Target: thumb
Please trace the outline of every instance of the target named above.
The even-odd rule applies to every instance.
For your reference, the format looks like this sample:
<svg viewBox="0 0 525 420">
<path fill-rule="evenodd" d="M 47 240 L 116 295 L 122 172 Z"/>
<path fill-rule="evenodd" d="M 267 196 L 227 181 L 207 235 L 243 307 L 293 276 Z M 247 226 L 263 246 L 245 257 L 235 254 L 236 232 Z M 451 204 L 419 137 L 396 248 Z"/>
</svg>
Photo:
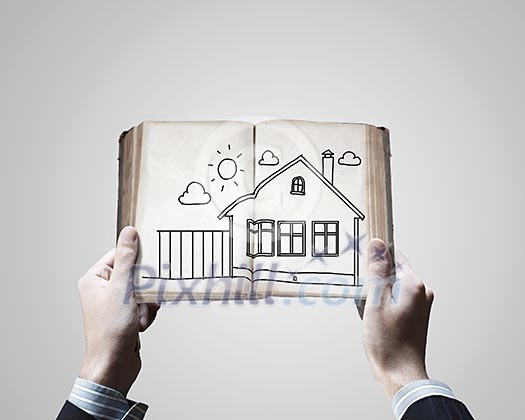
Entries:
<svg viewBox="0 0 525 420">
<path fill-rule="evenodd" d="M 368 247 L 368 275 L 369 273 L 367 296 L 367 306 L 371 305 L 382 305 L 388 302 L 392 296 L 392 283 L 393 265 L 392 258 L 387 246 L 382 240 L 375 238 L 370 241 Z"/>
<path fill-rule="evenodd" d="M 127 285 L 133 282 L 134 267 L 138 254 L 138 233 L 134 227 L 128 226 L 123 228 L 119 236 L 115 252 L 115 257 L 113 271 L 111 276 L 110 283 L 116 284 Z"/>
</svg>

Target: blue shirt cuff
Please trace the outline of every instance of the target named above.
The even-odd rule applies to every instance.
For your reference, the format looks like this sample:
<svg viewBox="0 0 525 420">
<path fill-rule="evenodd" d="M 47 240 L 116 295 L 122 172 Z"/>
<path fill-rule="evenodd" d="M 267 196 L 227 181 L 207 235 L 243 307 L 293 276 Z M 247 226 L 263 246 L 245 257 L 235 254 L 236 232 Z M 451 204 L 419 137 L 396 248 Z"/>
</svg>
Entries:
<svg viewBox="0 0 525 420">
<path fill-rule="evenodd" d="M 438 381 L 426 379 L 428 380 L 418 380 L 410 383 L 401 388 L 394 396 L 392 400 L 392 406 L 396 419 L 400 420 L 411 405 L 424 398 L 431 396 L 442 396 L 456 399 L 450 387 L 444 383 Z"/>
<path fill-rule="evenodd" d="M 97 419 L 104 420 L 142 420 L 149 406 L 142 403 L 136 403 L 127 399 L 118 391 L 81 378 L 77 378 L 70 395 L 68 401 Z"/>
</svg>

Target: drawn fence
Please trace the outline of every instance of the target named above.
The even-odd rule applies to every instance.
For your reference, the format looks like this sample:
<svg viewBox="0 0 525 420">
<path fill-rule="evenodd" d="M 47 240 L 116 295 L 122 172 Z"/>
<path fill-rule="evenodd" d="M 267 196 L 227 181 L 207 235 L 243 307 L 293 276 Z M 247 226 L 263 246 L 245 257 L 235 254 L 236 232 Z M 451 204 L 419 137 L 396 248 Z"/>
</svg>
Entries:
<svg viewBox="0 0 525 420">
<path fill-rule="evenodd" d="M 158 243 L 159 251 L 158 272 L 160 278 L 169 279 L 196 278 L 232 276 L 232 242 L 229 230 L 158 230 Z"/>
</svg>

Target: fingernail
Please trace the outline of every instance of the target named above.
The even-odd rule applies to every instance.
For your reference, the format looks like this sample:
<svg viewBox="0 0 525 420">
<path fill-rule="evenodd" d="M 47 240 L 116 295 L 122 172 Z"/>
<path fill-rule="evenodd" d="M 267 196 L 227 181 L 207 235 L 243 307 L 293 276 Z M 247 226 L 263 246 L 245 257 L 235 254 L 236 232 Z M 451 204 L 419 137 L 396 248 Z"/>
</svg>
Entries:
<svg viewBox="0 0 525 420">
<path fill-rule="evenodd" d="M 126 227 L 121 231 L 120 238 L 123 242 L 135 242 L 137 239 L 137 232 L 135 228 L 129 226 L 127 227 Z"/>
<path fill-rule="evenodd" d="M 387 249 L 386 244 L 382 241 L 378 239 L 373 239 L 370 244 L 373 249 L 374 254 L 378 255 L 376 254 L 382 255 L 386 254 Z"/>
</svg>

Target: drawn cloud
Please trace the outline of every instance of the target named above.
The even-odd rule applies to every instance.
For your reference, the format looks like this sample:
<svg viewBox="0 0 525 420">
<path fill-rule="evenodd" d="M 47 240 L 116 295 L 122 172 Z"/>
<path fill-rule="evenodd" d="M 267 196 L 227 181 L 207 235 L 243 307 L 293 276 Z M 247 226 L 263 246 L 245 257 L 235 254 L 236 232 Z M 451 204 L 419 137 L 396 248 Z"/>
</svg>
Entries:
<svg viewBox="0 0 525 420">
<path fill-rule="evenodd" d="M 338 159 L 338 163 L 339 165 L 348 166 L 359 166 L 361 163 L 361 158 L 351 151 L 345 151 L 342 156 Z"/>
<path fill-rule="evenodd" d="M 258 161 L 259 165 L 266 166 L 275 166 L 279 164 L 279 160 L 277 156 L 270 150 L 266 150 L 262 155 L 260 160 Z"/>
<path fill-rule="evenodd" d="M 193 181 L 189 183 L 182 195 L 178 197 L 178 201 L 183 205 L 203 205 L 207 204 L 211 201 L 211 197 L 209 193 L 205 191 L 205 189 L 202 184 Z"/>
</svg>

